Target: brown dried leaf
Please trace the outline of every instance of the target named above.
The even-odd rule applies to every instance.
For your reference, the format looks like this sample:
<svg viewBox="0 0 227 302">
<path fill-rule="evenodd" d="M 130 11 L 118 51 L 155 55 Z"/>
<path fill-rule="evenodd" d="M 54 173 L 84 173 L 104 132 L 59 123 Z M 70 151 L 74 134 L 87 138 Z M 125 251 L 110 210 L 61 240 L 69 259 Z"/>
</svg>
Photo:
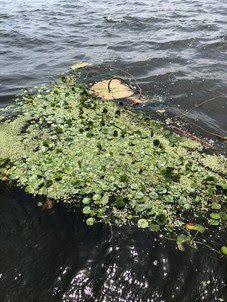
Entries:
<svg viewBox="0 0 227 302">
<path fill-rule="evenodd" d="M 129 97 L 127 99 L 135 103 L 144 103 L 145 101 L 141 95 L 140 97 L 137 95 Z"/>
<path fill-rule="evenodd" d="M 47 198 L 47 200 L 44 204 L 42 208 L 42 210 L 51 209 L 52 209 L 53 205 L 53 201 L 49 198 Z"/>
<path fill-rule="evenodd" d="M 133 96 L 134 93 L 132 89 L 128 86 L 117 79 L 112 79 L 114 80 L 106 80 L 99 82 L 95 84 L 91 87 L 91 90 L 95 92 L 100 98 L 108 100 L 115 99 L 129 98 L 129 97 Z M 108 89 L 108 85 L 109 85 L 110 91 L 110 93 Z M 109 84 L 110 81 L 110 86 Z"/>
</svg>

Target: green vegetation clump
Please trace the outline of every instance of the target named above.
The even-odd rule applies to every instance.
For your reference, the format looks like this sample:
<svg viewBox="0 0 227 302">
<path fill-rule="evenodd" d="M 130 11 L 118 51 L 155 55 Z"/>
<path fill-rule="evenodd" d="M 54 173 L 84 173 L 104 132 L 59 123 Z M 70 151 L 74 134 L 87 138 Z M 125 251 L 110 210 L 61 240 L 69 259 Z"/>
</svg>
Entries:
<svg viewBox="0 0 227 302">
<path fill-rule="evenodd" d="M 201 233 L 206 229 L 195 221 L 203 220 L 205 225 L 222 226 L 226 219 L 225 206 L 227 185 L 222 173 L 226 170 L 226 160 L 220 156 L 212 156 L 212 164 L 209 168 L 209 156 L 202 152 L 203 147 L 198 143 L 170 132 L 141 112 L 134 112 L 130 109 L 110 101 L 98 99 L 82 85 L 77 85 L 72 77 L 64 77 L 56 83 L 52 89 L 42 88 L 34 94 L 26 94 L 14 110 L 15 114 L 10 116 L 2 111 L 0 129 L 0 172 L 2 177 L 6 176 L 27 192 L 36 195 L 44 195 L 52 199 L 83 205 L 83 211 L 88 225 L 92 225 L 97 221 L 112 222 L 120 225 L 127 223 L 138 225 L 139 228 L 148 228 L 152 231 L 166 230 L 171 231 L 183 228 L 186 233 L 185 224 L 191 222 L 198 226 L 196 230 Z M 187 241 L 188 237 L 181 236 L 177 243 L 181 244 Z M 222 174 L 216 169 L 211 168 L 217 164 L 221 166 Z"/>
</svg>

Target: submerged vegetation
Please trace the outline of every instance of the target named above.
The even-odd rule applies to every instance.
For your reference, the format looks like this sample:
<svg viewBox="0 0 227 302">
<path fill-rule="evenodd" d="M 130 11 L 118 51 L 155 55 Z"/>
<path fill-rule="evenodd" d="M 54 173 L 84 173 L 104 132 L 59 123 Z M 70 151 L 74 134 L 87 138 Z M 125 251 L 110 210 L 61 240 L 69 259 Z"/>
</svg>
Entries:
<svg viewBox="0 0 227 302">
<path fill-rule="evenodd" d="M 73 77 L 63 76 L 52 89 L 42 88 L 34 93 L 27 91 L 21 99 L 17 101 L 17 106 L 3 109 L 1 113 L 0 134 L 0 174 L 33 195 L 43 195 L 49 199 L 82 205 L 82 210 L 86 218 L 87 225 L 92 225 L 97 221 L 120 224 L 137 224 L 139 228 L 147 228 L 155 232 L 161 231 L 174 234 L 180 250 L 184 249 L 183 243 L 187 243 L 210 228 L 222 229 L 227 217 L 225 210 L 227 185 L 224 176 L 226 172 L 226 162 L 225 157 L 205 154 L 201 144 L 170 132 L 141 112 L 135 112 L 124 106 L 98 98 L 81 84 L 76 84 Z M 222 246 L 221 251 L 226 255 L 226 247 Z"/>
</svg>

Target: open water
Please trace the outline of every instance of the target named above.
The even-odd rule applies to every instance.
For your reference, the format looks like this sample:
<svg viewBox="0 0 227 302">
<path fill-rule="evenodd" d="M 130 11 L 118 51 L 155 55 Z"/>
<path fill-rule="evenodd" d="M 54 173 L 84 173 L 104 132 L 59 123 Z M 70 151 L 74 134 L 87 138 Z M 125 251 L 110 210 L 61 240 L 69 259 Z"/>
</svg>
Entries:
<svg viewBox="0 0 227 302">
<path fill-rule="evenodd" d="M 53 81 L 62 73 L 67 73 L 72 64 L 83 61 L 91 62 L 93 66 L 83 77 L 94 80 L 114 76 L 126 77 L 122 70 L 129 72 L 136 78 L 148 100 L 145 110 L 154 114 L 158 108 L 167 110 L 159 117 L 163 119 L 184 113 L 200 103 L 212 99 L 187 114 L 182 120 L 194 131 L 218 143 L 217 139 L 210 132 L 223 136 L 227 134 L 227 0 L 165 0 L 125 0 L 89 0 L 0 0 L 0 107 L 13 102 L 15 95 L 24 88 Z M 149 233 L 135 229 L 114 229 L 112 238 L 108 227 L 99 225 L 92 229 L 87 228 L 82 221 L 84 217 L 60 205 L 48 212 L 40 212 L 36 205 L 36 201 L 20 192 L 13 192 L 9 189 L 2 187 L 0 198 L 0 302 L 42 302 L 103 301 L 150 302 L 227 301 L 226 288 L 226 261 L 206 252 L 189 249 L 184 253 L 177 250 L 174 242 L 160 240 Z"/>
</svg>

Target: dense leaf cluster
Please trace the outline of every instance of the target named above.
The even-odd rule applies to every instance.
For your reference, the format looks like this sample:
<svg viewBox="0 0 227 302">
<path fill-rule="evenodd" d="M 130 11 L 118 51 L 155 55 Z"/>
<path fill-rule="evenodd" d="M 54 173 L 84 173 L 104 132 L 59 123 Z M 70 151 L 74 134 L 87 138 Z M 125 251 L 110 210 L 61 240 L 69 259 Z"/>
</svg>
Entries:
<svg viewBox="0 0 227 302">
<path fill-rule="evenodd" d="M 26 192 L 36 195 L 44 195 L 55 200 L 61 200 L 78 204 L 83 204 L 83 212 L 87 217 L 87 224 L 91 225 L 97 220 L 113 222 L 120 224 L 128 222 L 137 224 L 141 228 L 149 227 L 151 231 L 159 231 L 161 227 L 171 231 L 184 226 L 190 214 L 192 222 L 201 221 L 201 217 L 206 217 L 205 221 L 212 225 L 222 225 L 226 218 L 223 206 L 226 201 L 226 183 L 222 176 L 216 171 L 212 171 L 205 166 L 208 156 L 202 152 L 202 146 L 198 143 L 165 130 L 161 125 L 153 121 L 143 113 L 135 112 L 121 105 L 99 99 L 81 85 L 76 85 L 73 78 L 63 77 L 52 89 L 40 89 L 34 94 L 27 93 L 12 111 L 17 115 L 8 120 L 2 113 L 2 119 L 7 119 L 0 124 L 0 141 L 8 144 L 0 147 L 1 157 L 1 174 L 8 177 L 18 185 L 24 187 Z M 218 164 L 223 166 L 225 161 L 220 157 L 215 157 Z M 12 125 L 17 127 L 17 131 L 12 131 Z"/>
</svg>

